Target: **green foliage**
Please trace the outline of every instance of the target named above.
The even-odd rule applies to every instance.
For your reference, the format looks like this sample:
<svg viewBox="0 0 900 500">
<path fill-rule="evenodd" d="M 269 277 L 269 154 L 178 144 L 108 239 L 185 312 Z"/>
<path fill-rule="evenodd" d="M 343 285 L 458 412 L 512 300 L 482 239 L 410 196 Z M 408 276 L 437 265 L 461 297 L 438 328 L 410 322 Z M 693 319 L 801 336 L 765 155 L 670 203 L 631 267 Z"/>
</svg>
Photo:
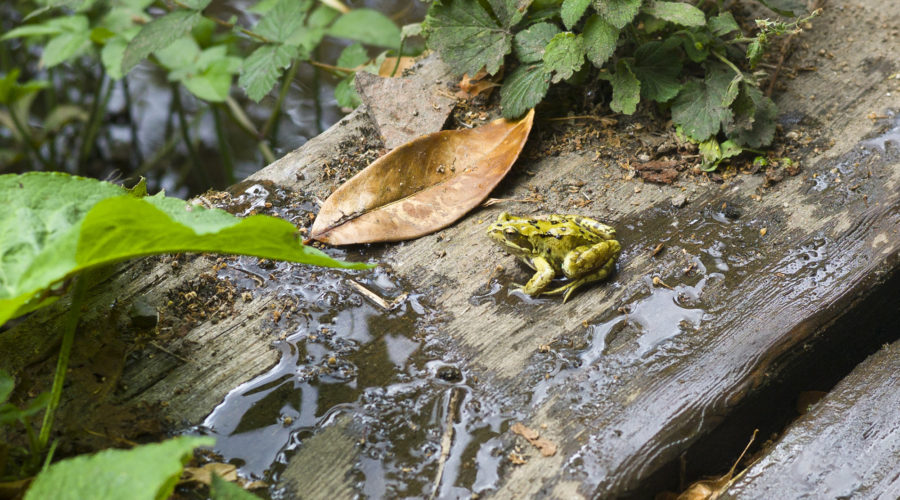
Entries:
<svg viewBox="0 0 900 500">
<path fill-rule="evenodd" d="M 337 261 L 313 248 L 301 244 L 295 227 L 287 221 L 267 216 L 255 216 L 239 219 L 221 210 L 210 210 L 160 195 L 139 197 L 116 185 L 91 179 L 37 172 L 21 175 L 0 175 L 0 205 L 8 208 L 0 216 L 0 231 L 5 237 L 0 243 L 0 324 L 51 302 L 57 297 L 49 294 L 69 277 L 87 269 L 135 257 L 155 254 L 183 252 L 210 252 L 249 255 L 318 265 L 359 269 L 370 266 Z"/>
<path fill-rule="evenodd" d="M 155 500 L 166 499 L 172 493 L 185 464 L 192 456 L 193 449 L 200 446 L 211 446 L 215 440 L 204 437 L 178 437 L 161 443 L 138 446 L 129 450 L 107 450 L 91 455 L 83 455 L 55 463 L 37 476 L 25 495 L 25 500 L 48 499 L 104 499 L 121 498 Z"/>
<path fill-rule="evenodd" d="M 543 99 L 550 85 L 571 79 L 577 71 L 581 82 L 585 75 L 607 81 L 611 90 L 610 109 L 619 113 L 634 114 L 642 98 L 671 112 L 673 122 L 691 139 L 700 143 L 714 140 L 718 153 L 709 145 L 711 162 L 717 163 L 743 147 L 759 148 L 770 143 L 774 135 L 775 104 L 759 90 L 759 75 L 749 72 L 759 61 L 773 37 L 796 31 L 803 18 L 789 22 L 757 21 L 757 34 L 747 38 L 730 12 L 721 9 L 722 2 L 697 2 L 646 0 L 567 0 L 536 2 L 508 0 L 437 0 L 430 8 L 423 27 L 429 45 L 458 73 L 476 74 L 481 69 L 495 75 L 503 64 L 510 65 L 500 93 L 503 116 L 516 119 Z M 778 13 L 800 13 L 798 0 L 770 0 L 762 2 Z M 585 58 L 590 62 L 591 72 L 583 71 Z M 718 135 L 725 135 L 726 142 L 718 142 Z"/>
<path fill-rule="evenodd" d="M 220 476 L 213 474 L 210 491 L 211 500 L 258 500 L 258 497 L 248 492 L 239 486 L 223 479 Z"/>
</svg>

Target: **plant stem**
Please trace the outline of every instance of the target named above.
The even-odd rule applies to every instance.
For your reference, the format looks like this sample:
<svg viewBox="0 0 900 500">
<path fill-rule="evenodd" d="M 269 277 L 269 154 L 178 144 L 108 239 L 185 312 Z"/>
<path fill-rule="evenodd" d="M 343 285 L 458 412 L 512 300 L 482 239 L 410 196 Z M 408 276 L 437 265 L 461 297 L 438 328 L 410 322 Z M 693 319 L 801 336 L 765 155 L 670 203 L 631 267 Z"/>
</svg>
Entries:
<svg viewBox="0 0 900 500">
<path fill-rule="evenodd" d="M 268 136 L 273 127 L 277 122 L 283 102 L 289 90 L 297 71 L 299 65 L 295 59 L 288 71 L 284 76 L 277 100 L 273 110 L 260 132 L 260 134 L 264 137 Z M 273 136 L 272 141 L 274 145 L 275 139 Z"/>
<path fill-rule="evenodd" d="M 143 164 L 144 160 L 140 146 L 138 137 L 137 126 L 131 113 L 133 103 L 132 102 L 128 81 L 128 77 L 124 76 L 121 81 L 122 88 L 125 101 L 125 108 L 128 115 L 128 119 L 131 138 L 131 143 L 135 158 L 136 164 Z"/>
<path fill-rule="evenodd" d="M 67 369 L 75 334 L 80 317 L 81 309 L 87 287 L 87 279 L 85 273 L 75 277 L 74 289 L 69 311 L 65 320 L 63 336 L 51 393 L 51 398 L 45 413 L 38 440 L 41 452 L 46 448 L 50 434 L 55 414 L 60 402 Z"/>
<path fill-rule="evenodd" d="M 248 36 L 259 40 L 264 43 L 273 43 L 275 42 L 259 34 L 242 27 L 238 27 L 239 31 Z M 219 25 L 232 30 L 236 25 L 210 15 L 203 15 L 208 19 Z M 178 0 L 173 0 L 173 4 L 178 7 L 190 10 L 197 10 L 192 8 Z"/>
<path fill-rule="evenodd" d="M 178 84 L 173 84 L 172 89 L 173 101 L 175 108 L 183 141 L 188 151 L 191 164 L 190 170 L 196 171 L 199 169 L 200 182 L 208 187 L 210 184 L 200 162 L 199 157 L 192 142 L 188 125 L 185 115 L 180 96 L 180 89 Z"/>
<path fill-rule="evenodd" d="M 720 60 L 728 66 L 739 76 L 743 77 L 743 73 L 737 66 L 716 50 L 713 50 L 712 53 Z"/>
<path fill-rule="evenodd" d="M 313 89 L 315 98 L 313 99 L 315 116 L 315 120 L 317 132 L 319 134 L 323 133 L 322 118 L 322 110 L 320 94 L 321 88 L 320 82 L 321 78 L 321 74 L 319 70 L 320 67 L 313 63 Z M 315 49 L 315 53 L 317 57 L 321 49 L 317 46 Z"/>
<path fill-rule="evenodd" d="M 230 185 L 235 183 L 234 172 L 234 163 L 225 133 L 218 106 L 218 105 L 211 102 L 209 106 L 212 111 L 220 154 L 222 159 L 225 177 L 225 182 Z"/>
<path fill-rule="evenodd" d="M 108 78 L 104 70 L 101 69 L 101 76 L 95 94 L 90 117 L 81 146 L 77 169 L 78 173 L 83 173 L 82 168 L 92 150 L 111 95 L 112 85 L 112 80 Z"/>
<path fill-rule="evenodd" d="M 18 114 L 13 106 L 6 106 L 15 127 L 21 136 L 28 149 L 39 163 L 47 170 L 57 170 L 56 166 L 42 156 L 36 144 L 32 141 L 32 137 L 29 130 L 25 128 L 18 116 Z"/>
<path fill-rule="evenodd" d="M 350 68 L 338 66 L 331 65 L 313 60 L 309 60 L 308 63 L 315 67 L 323 69 L 332 73 L 338 76 L 345 76 L 349 74 L 355 73 L 359 68 Z"/>
</svg>

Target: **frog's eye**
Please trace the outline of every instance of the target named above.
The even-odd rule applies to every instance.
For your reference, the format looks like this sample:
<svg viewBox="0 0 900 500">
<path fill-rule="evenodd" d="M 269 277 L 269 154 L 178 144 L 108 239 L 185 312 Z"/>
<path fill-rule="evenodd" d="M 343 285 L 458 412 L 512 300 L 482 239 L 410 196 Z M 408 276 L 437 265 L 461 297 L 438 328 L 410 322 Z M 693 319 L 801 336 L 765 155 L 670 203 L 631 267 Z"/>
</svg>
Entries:
<svg viewBox="0 0 900 500">
<path fill-rule="evenodd" d="M 511 228 L 507 228 L 503 231 L 508 234 L 516 234 L 518 231 L 514 228 L 513 228 L 509 227 Z"/>
</svg>

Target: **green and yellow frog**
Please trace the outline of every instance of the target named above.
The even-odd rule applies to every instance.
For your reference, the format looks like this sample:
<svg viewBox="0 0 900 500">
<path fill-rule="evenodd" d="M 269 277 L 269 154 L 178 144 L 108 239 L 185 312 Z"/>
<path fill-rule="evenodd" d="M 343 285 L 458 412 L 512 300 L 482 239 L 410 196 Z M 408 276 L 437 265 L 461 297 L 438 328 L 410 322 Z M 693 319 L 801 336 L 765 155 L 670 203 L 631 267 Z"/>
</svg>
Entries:
<svg viewBox="0 0 900 500">
<path fill-rule="evenodd" d="M 576 215 L 551 215 L 540 219 L 512 216 L 504 211 L 487 231 L 488 236 L 537 272 L 524 286 L 519 285 L 520 289 L 531 296 L 564 293 L 564 303 L 574 290 L 583 284 L 604 279 L 611 273 L 621 250 L 620 243 L 616 241 L 614 228 L 593 219 Z M 572 280 L 563 286 L 549 291 L 543 291 L 553 279 L 561 274 Z"/>
</svg>

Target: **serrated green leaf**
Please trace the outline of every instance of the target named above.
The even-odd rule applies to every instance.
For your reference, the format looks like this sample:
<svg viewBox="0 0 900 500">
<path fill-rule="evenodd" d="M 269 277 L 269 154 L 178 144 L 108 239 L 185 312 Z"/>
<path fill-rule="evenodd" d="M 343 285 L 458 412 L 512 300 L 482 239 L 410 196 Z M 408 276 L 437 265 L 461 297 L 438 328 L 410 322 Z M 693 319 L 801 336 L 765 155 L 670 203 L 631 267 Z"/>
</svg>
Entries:
<svg viewBox="0 0 900 500">
<path fill-rule="evenodd" d="M 593 6 L 600 16 L 610 24 L 621 30 L 623 28 L 635 18 L 640 10 L 642 0 L 593 0 Z"/>
<path fill-rule="evenodd" d="M 604 77 L 609 80 L 613 90 L 613 95 L 610 103 L 610 107 L 614 112 L 630 115 L 636 111 L 636 107 L 640 100 L 641 83 L 635 75 L 627 61 L 621 58 L 617 63 L 616 72 Z"/>
<path fill-rule="evenodd" d="M 754 69 L 765 53 L 765 47 L 764 43 L 765 39 L 764 35 L 761 35 L 749 42 L 746 53 L 750 68 Z"/>
<path fill-rule="evenodd" d="M 733 116 L 726 122 L 724 127 L 726 135 L 737 143 L 746 147 L 757 148 L 768 146 L 773 140 L 776 127 L 777 108 L 773 101 L 762 93 L 758 88 L 745 82 L 741 86 L 739 94 L 732 106 Z"/>
<path fill-rule="evenodd" d="M 389 18 L 383 14 L 373 9 L 361 8 L 352 10 L 340 16 L 326 31 L 328 35 L 357 41 L 367 44 L 385 48 L 399 48 L 401 36 L 400 28 Z"/>
<path fill-rule="evenodd" d="M 492 75 L 498 71 L 506 54 L 510 53 L 513 36 L 509 25 L 503 25 L 486 10 L 478 0 L 443 0 L 432 3 L 425 20 L 426 40 L 429 48 L 438 52 L 443 60 L 456 72 L 460 74 L 466 73 L 473 75 L 483 68 Z"/>
<path fill-rule="evenodd" d="M 78 32 L 64 32 L 50 39 L 44 48 L 41 58 L 41 64 L 46 67 L 52 67 L 57 65 L 80 54 L 90 43 L 90 32 L 86 31 Z"/>
<path fill-rule="evenodd" d="M 692 27 L 706 26 L 706 18 L 703 11 L 692 5 L 680 2 L 662 1 L 653 1 L 643 10 L 650 15 L 678 25 Z"/>
<path fill-rule="evenodd" d="M 135 500 L 155 500 L 167 498 L 172 492 L 182 472 L 183 466 L 193 455 L 194 447 L 214 445 L 215 440 L 210 437 L 177 437 L 161 443 L 138 446 L 130 450 L 107 450 L 91 455 L 83 455 L 57 462 L 39 474 L 26 492 L 25 500 L 33 500 L 53 498 L 59 500 L 98 498 L 127 498 Z"/>
<path fill-rule="evenodd" d="M 548 44 L 544 52 L 543 59 L 544 71 L 553 74 L 552 81 L 554 83 L 570 78 L 574 72 L 579 70 L 582 66 L 584 62 L 584 42 L 582 36 L 569 32 L 563 32 L 554 36 Z"/>
<path fill-rule="evenodd" d="M 254 13 L 263 15 L 272 9 L 279 0 L 261 0 L 256 3 L 247 10 Z"/>
<path fill-rule="evenodd" d="M 778 14 L 788 17 L 795 17 L 809 12 L 805 0 L 760 0 L 761 3 Z"/>
<path fill-rule="evenodd" d="M 334 90 L 335 99 L 339 106 L 352 109 L 357 107 L 361 104 L 361 100 L 355 88 L 355 74 L 344 78 L 339 81 Z"/>
<path fill-rule="evenodd" d="M 692 80 L 686 84 L 673 103 L 672 108 L 672 118 L 674 123 L 681 126 L 686 134 L 691 138 L 698 141 L 704 141 L 718 133 L 723 122 L 732 118 L 732 113 L 725 103 L 727 90 L 732 78 L 730 72 L 727 68 L 723 69 L 714 66 L 707 69 L 707 75 L 703 81 Z"/>
<path fill-rule="evenodd" d="M 235 58 L 225 58 L 210 63 L 201 73 L 188 76 L 181 80 L 182 85 L 197 97 L 208 102 L 223 102 L 229 97 L 233 76 L 239 70 L 240 64 L 234 65 Z"/>
<path fill-rule="evenodd" d="M 191 10 L 176 10 L 152 21 L 143 27 L 129 43 L 124 52 L 122 63 L 122 74 L 127 74 L 135 65 L 155 51 L 162 49 L 191 30 L 202 18 L 201 13 Z"/>
<path fill-rule="evenodd" d="M 502 113 L 505 118 L 512 119 L 518 118 L 537 105 L 545 96 L 550 84 L 550 75 L 545 72 L 542 64 L 520 66 L 506 77 L 500 90 Z"/>
<path fill-rule="evenodd" d="M 666 102 L 675 97 L 681 89 L 682 85 L 679 80 L 682 69 L 681 53 L 678 49 L 679 41 L 673 37 L 663 42 L 653 41 L 642 44 L 635 52 L 632 70 L 641 83 L 641 93 L 645 98 L 659 102 Z"/>
<path fill-rule="evenodd" d="M 366 63 L 370 59 L 367 52 L 363 46 L 357 42 L 344 48 L 337 60 L 337 66 L 345 68 L 355 68 Z"/>
<path fill-rule="evenodd" d="M 566 29 L 571 30 L 575 25 L 583 16 L 591 2 L 591 0 L 563 0 L 560 10 L 560 15 Z"/>
<path fill-rule="evenodd" d="M 619 34 L 619 29 L 609 23 L 598 15 L 592 15 L 585 23 L 583 35 L 584 39 L 585 52 L 588 58 L 596 67 L 601 68 L 605 64 L 615 51 Z"/>
<path fill-rule="evenodd" d="M 735 31 L 740 31 L 740 28 L 730 11 L 720 12 L 717 16 L 709 18 L 707 25 L 711 32 L 715 35 L 720 36 L 720 37 Z"/>
<path fill-rule="evenodd" d="M 290 65 L 292 57 L 291 50 L 286 46 L 268 44 L 258 48 L 249 56 L 245 59 L 238 83 L 252 100 L 258 102 L 270 92 L 285 68 Z"/>
<path fill-rule="evenodd" d="M 545 49 L 555 35 L 559 33 L 559 28 L 553 24 L 549 23 L 538 23 L 516 34 L 513 40 L 513 50 L 518 60 L 522 63 L 534 63 L 542 61 Z"/>
<path fill-rule="evenodd" d="M 86 269 L 139 256 L 186 251 L 242 254 L 321 265 L 362 268 L 361 264 L 347 264 L 332 259 L 316 249 L 300 244 L 296 228 L 288 221 L 259 215 L 240 220 L 221 210 L 207 210 L 174 198 L 159 196 L 137 198 L 121 187 L 101 181 L 56 173 L 34 172 L 20 175 L 0 175 L 0 206 L 6 207 L 0 214 L 0 272 L 0 323 L 46 304 L 41 297 L 53 286 Z"/>
<path fill-rule="evenodd" d="M 271 41 L 280 42 L 285 42 L 296 33 L 304 30 L 304 22 L 307 11 L 312 3 L 308 0 L 279 0 L 259 21 L 254 27 L 254 31 Z"/>
</svg>

